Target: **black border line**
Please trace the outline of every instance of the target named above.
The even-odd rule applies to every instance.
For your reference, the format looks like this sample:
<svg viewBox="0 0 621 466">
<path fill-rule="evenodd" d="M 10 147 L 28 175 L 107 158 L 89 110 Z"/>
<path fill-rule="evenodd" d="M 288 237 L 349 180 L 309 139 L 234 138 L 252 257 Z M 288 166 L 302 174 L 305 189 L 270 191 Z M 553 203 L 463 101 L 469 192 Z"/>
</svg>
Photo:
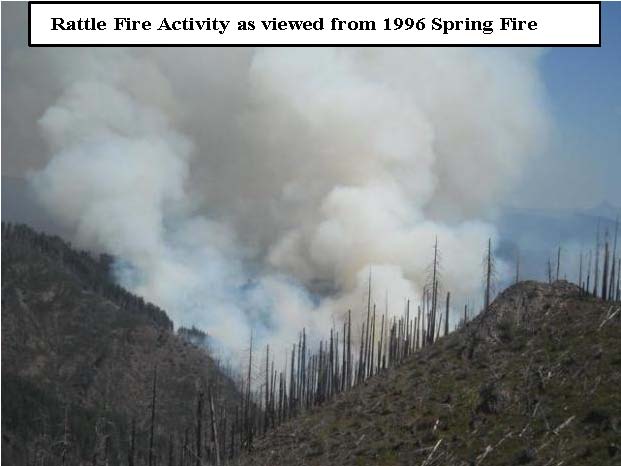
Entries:
<svg viewBox="0 0 621 466">
<path fill-rule="evenodd" d="M 345 0 L 315 0 L 291 1 L 248 0 L 201 1 L 197 0 L 177 1 L 158 0 L 150 1 L 112 0 L 97 0 L 75 1 L 36 0 L 28 2 L 28 46 L 33 48 L 44 47 L 329 47 L 333 46 L 346 47 L 485 47 L 601 47 L 602 35 L 601 26 L 602 8 L 601 1 L 548 1 L 526 0 L 498 1 L 440 1 L 436 0 L 424 1 L 415 1 L 393 0 L 384 1 L 368 0 L 353 1 Z M 598 44 L 460 44 L 409 44 L 405 43 L 395 44 L 258 44 L 254 43 L 246 44 L 149 44 L 32 44 L 31 35 L 31 8 L 32 4 L 142 4 L 146 5 L 155 4 L 253 4 L 352 4 L 403 4 L 412 5 L 443 4 L 447 5 L 478 4 L 482 5 L 515 4 L 545 4 L 562 5 L 571 4 L 590 5 L 597 4 L 599 13 L 598 24 L 599 37 Z"/>
</svg>

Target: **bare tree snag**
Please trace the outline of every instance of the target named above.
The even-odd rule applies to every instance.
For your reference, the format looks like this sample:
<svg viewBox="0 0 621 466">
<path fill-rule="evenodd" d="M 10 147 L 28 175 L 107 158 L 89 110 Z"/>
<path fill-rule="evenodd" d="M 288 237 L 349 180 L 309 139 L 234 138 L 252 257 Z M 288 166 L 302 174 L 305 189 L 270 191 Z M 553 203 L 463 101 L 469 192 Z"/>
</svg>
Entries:
<svg viewBox="0 0 621 466">
<path fill-rule="evenodd" d="M 153 466 L 153 458 L 154 430 L 155 426 L 156 406 L 156 395 L 157 373 L 157 366 L 154 367 L 153 378 L 152 396 L 151 405 L 151 414 L 150 433 L 149 444 L 148 465 Z"/>
<path fill-rule="evenodd" d="M 444 335 L 447 336 L 449 332 L 449 316 L 450 300 L 450 296 L 451 296 L 450 292 L 447 292 L 446 305 L 445 320 Z"/>
<path fill-rule="evenodd" d="M 219 447 L 217 427 L 216 423 L 214 406 L 213 395 L 211 388 L 209 390 L 210 418 L 211 418 L 211 424 L 212 442 L 214 447 L 215 453 L 215 462 L 216 466 L 220 466 L 220 451 Z"/>
</svg>

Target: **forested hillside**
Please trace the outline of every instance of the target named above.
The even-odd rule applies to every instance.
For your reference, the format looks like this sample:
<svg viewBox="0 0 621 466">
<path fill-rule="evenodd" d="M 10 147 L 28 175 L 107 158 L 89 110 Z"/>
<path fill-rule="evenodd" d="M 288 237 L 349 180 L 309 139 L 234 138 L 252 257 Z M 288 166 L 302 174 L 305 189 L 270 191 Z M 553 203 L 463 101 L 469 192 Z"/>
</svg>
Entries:
<svg viewBox="0 0 621 466">
<path fill-rule="evenodd" d="M 178 334 L 173 331 L 173 324 L 164 311 L 115 285 L 110 277 L 111 258 L 105 255 L 96 259 L 87 253 L 76 251 L 59 238 L 37 233 L 25 226 L 2 223 L 2 464 L 21 465 L 99 464 L 118 465 L 166 464 L 163 459 L 190 453 L 182 448 L 196 429 L 197 399 L 210 397 L 215 401 L 215 419 L 222 419 L 238 395 L 233 383 L 199 344 L 207 337 L 197 329 L 186 329 Z M 207 434 L 201 451 L 207 451 L 210 438 Z M 202 415 L 206 419 L 210 411 L 203 408 Z"/>
</svg>

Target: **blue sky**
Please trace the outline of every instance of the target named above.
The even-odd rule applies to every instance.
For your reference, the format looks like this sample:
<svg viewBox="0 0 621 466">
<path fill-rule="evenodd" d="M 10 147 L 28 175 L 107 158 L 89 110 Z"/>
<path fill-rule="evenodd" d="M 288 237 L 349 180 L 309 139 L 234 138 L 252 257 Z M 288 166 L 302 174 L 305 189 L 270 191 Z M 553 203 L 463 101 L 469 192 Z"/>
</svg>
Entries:
<svg viewBox="0 0 621 466">
<path fill-rule="evenodd" d="M 541 162 L 530 168 L 518 192 L 518 204 L 534 206 L 541 202 L 544 206 L 555 207 L 589 206 L 606 200 L 621 207 L 621 2 L 603 2 L 602 7 L 602 48 L 551 48 L 546 50 L 542 58 L 541 67 L 554 128 L 550 146 Z"/>
</svg>

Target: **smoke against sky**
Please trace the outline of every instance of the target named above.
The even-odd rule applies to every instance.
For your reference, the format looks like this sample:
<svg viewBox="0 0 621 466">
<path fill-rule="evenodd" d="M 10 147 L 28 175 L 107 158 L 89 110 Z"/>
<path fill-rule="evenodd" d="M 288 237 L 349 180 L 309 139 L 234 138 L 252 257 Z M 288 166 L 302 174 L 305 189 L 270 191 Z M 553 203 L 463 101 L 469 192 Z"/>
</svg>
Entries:
<svg viewBox="0 0 621 466">
<path fill-rule="evenodd" d="M 8 96 L 13 113 L 3 112 L 3 130 L 16 130 L 5 148 L 25 154 L 13 170 L 27 174 L 42 203 L 75 234 L 78 245 L 115 254 L 117 277 L 123 285 L 166 309 L 177 325 L 197 325 L 205 329 L 232 352 L 245 347 L 253 328 L 262 342 L 291 344 L 301 327 L 320 335 L 350 309 L 359 315 L 365 307 L 368 272 L 372 270 L 376 302 L 381 306 L 388 291 L 391 312 L 400 314 L 405 298 L 417 302 L 427 280 L 434 239 L 438 236 L 443 258 L 443 286 L 459 300 L 480 295 L 481 259 L 487 239 L 496 235 L 492 217 L 529 164 L 538 163 L 545 150 L 549 121 L 539 67 L 542 51 L 511 49 L 309 49 L 27 49 L 16 47 L 3 50 L 3 97 Z"/>
<path fill-rule="evenodd" d="M 417 301 L 425 282 L 434 238 L 437 234 L 446 263 L 443 279 L 445 288 L 462 297 L 478 294 L 480 283 L 480 258 L 487 238 L 496 234 L 488 217 L 543 139 L 547 115 L 541 104 L 536 54 L 519 50 L 321 49 L 207 50 L 63 50 L 55 60 L 46 59 L 48 51 L 32 54 L 23 66 L 46 76 L 57 90 L 33 128 L 45 140 L 47 158 L 42 169 L 31 172 L 30 179 L 44 205 L 74 231 L 80 245 L 107 251 L 121 258 L 117 266 L 120 282 L 168 310 L 178 324 L 203 326 L 225 346 L 245 345 L 251 328 L 267 340 L 290 341 L 301 327 L 323 332 L 348 309 L 361 310 L 369 267 L 373 272 L 375 290 L 388 291 L 399 313 L 405 298 Z M 43 99 L 54 92 L 40 92 Z"/>
</svg>

